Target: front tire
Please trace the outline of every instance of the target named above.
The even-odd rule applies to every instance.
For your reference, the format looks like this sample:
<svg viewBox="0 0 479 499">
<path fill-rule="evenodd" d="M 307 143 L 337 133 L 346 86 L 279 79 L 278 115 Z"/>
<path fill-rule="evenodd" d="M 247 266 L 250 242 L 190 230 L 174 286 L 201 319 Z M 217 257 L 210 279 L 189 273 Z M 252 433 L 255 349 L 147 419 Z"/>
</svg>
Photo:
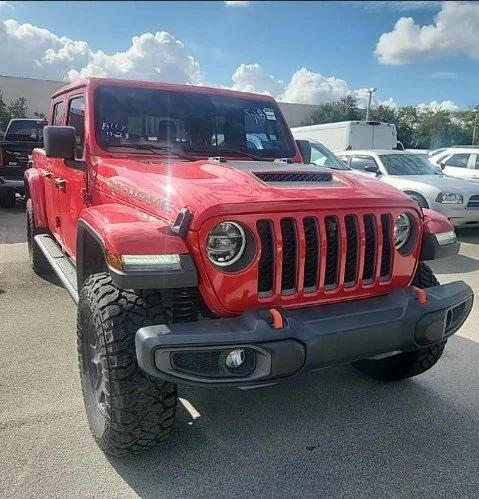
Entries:
<svg viewBox="0 0 479 499">
<path fill-rule="evenodd" d="M 396 354 L 380 359 L 364 359 L 354 362 L 353 367 L 377 380 L 384 381 L 389 381 L 400 380 L 416 376 L 421 374 L 432 368 L 441 357 L 443 353 L 447 340 L 445 340 L 426 348 L 410 352 L 404 352 Z M 425 264 L 421 262 L 418 267 L 412 285 L 422 289 L 440 285 L 438 281 L 431 269 Z"/>
<path fill-rule="evenodd" d="M 146 450 L 167 439 L 171 432 L 174 421 L 177 401 L 176 385 L 152 377 L 140 370 L 136 360 L 134 339 L 136 332 L 140 327 L 168 322 L 159 292 L 151 290 L 132 291 L 119 289 L 114 286 L 108 273 L 99 273 L 88 277 L 83 286 L 79 297 L 77 327 L 77 340 L 82 389 L 90 429 L 100 448 L 109 455 L 123 455 Z"/>
</svg>

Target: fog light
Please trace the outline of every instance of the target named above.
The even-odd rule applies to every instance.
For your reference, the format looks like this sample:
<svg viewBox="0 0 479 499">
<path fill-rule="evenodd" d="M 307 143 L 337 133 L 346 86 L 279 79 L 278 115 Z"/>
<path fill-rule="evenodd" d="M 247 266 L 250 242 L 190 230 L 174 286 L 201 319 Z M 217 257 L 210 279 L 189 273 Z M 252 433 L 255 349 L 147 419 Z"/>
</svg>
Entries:
<svg viewBox="0 0 479 499">
<path fill-rule="evenodd" d="M 242 349 L 235 349 L 237 350 L 232 350 L 227 356 L 225 362 L 227 367 L 231 369 L 234 369 L 239 367 L 244 363 L 245 359 L 245 351 Z"/>
</svg>

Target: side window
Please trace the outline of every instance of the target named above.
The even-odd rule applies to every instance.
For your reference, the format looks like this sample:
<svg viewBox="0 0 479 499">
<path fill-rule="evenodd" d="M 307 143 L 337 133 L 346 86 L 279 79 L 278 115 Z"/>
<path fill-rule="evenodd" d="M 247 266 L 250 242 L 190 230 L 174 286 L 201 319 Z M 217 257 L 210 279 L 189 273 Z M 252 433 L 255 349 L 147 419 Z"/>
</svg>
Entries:
<svg viewBox="0 0 479 499">
<path fill-rule="evenodd" d="M 471 154 L 454 154 L 445 162 L 445 166 L 457 167 L 462 168 L 467 168 L 470 155 Z"/>
<path fill-rule="evenodd" d="M 63 101 L 58 101 L 60 102 L 55 103 L 53 108 L 53 112 L 52 125 L 56 126 L 60 126 L 62 124 L 63 110 Z"/>
<path fill-rule="evenodd" d="M 68 113 L 67 125 L 75 128 L 76 138 L 76 158 L 79 159 L 83 158 L 84 148 L 84 122 L 85 106 L 84 97 L 82 96 L 80 97 L 75 97 L 71 99 L 69 104 Z"/>
<path fill-rule="evenodd" d="M 366 166 L 370 166 L 378 168 L 378 166 L 376 162 L 373 158 L 364 156 L 353 156 L 351 159 L 350 167 L 356 170 L 358 170 L 365 171 Z"/>
<path fill-rule="evenodd" d="M 338 156 L 338 160 L 339 159 L 345 163 L 345 164 L 349 166 L 350 164 L 350 156 L 344 155 L 342 156 Z"/>
<path fill-rule="evenodd" d="M 475 165 L 475 169 L 478 170 L 479 170 L 479 154 L 476 155 Z"/>
</svg>

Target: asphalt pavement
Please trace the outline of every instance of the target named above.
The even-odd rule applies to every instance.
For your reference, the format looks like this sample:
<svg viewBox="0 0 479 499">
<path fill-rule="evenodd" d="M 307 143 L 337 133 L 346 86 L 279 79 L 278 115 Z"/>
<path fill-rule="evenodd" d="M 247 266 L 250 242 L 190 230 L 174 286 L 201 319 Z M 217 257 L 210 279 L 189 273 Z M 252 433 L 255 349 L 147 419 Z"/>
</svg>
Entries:
<svg viewBox="0 0 479 499">
<path fill-rule="evenodd" d="M 169 498 L 224 497 L 475 497 L 479 496 L 479 341 L 477 303 L 466 325 L 448 344 L 443 358 L 432 370 L 410 381 L 380 384 L 346 366 L 320 371 L 278 386 L 248 391 L 225 389 L 180 389 L 178 417 L 172 438 L 166 446 L 141 455 L 118 459 L 107 458 L 98 448 L 89 434 L 80 389 L 76 352 L 75 306 L 59 284 L 42 280 L 29 270 L 23 210 L 0 210 L 0 497 L 165 497 Z M 461 254 L 431 264 L 441 282 L 463 279 L 479 293 L 479 230 L 460 231 Z"/>
</svg>

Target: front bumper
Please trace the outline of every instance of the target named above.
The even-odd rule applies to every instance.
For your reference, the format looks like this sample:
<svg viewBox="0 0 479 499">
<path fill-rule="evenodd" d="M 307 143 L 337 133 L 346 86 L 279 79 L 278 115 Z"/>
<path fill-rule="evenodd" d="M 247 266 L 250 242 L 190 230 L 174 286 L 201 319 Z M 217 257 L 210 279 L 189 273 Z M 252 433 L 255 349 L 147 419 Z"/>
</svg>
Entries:
<svg viewBox="0 0 479 499">
<path fill-rule="evenodd" d="M 143 327 L 136 334 L 136 352 L 139 366 L 150 375 L 177 383 L 212 385 L 258 386 L 271 383 L 304 372 L 398 351 L 412 351 L 442 341 L 456 332 L 469 315 L 473 302 L 473 293 L 470 287 L 461 281 L 427 289 L 428 303 L 420 304 L 412 287 L 396 291 L 384 296 L 342 303 L 297 309 L 282 310 L 283 328 L 273 329 L 268 311 L 249 311 L 236 318 L 204 319 L 197 322 Z M 222 367 L 216 369 L 215 362 L 224 362 L 225 354 L 236 348 L 242 348 L 255 358 L 254 368 L 245 375 L 238 375 Z M 178 365 L 176 353 L 188 359 L 188 368 Z"/>
<path fill-rule="evenodd" d="M 451 205 L 439 203 L 433 203 L 430 208 L 442 214 L 448 218 L 454 227 L 472 227 L 479 226 L 479 208 L 465 206 L 464 204 L 460 205 Z"/>
<path fill-rule="evenodd" d="M 7 189 L 13 188 L 19 191 L 23 192 L 24 188 L 24 183 L 23 178 L 17 179 L 19 178 L 10 178 L 2 176 L 0 176 L 0 189 L 4 188 Z"/>
</svg>

